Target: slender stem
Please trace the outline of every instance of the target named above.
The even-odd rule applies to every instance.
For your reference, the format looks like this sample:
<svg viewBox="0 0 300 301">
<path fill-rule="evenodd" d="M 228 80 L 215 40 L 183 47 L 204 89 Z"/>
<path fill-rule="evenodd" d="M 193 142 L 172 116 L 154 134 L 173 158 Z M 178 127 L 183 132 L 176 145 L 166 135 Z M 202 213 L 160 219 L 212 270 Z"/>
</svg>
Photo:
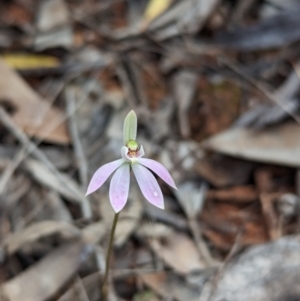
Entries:
<svg viewBox="0 0 300 301">
<path fill-rule="evenodd" d="M 116 213 L 114 217 L 113 223 L 110 235 L 109 244 L 106 257 L 106 262 L 104 279 L 102 285 L 102 299 L 103 301 L 107 301 L 108 291 L 108 280 L 110 261 L 112 251 L 114 236 L 116 228 L 117 223 L 118 221 L 119 213 Z"/>
</svg>

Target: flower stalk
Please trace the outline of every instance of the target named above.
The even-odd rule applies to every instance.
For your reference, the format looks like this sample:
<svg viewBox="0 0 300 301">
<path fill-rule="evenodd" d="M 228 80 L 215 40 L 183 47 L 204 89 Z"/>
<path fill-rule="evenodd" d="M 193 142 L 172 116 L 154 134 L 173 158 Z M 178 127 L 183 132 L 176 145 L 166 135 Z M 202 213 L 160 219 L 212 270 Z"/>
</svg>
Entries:
<svg viewBox="0 0 300 301">
<path fill-rule="evenodd" d="M 106 257 L 106 261 L 104 278 L 103 280 L 101 292 L 102 300 L 107 301 L 108 293 L 108 286 L 109 270 L 110 262 L 113 246 L 114 237 L 117 224 L 119 215 L 119 213 L 115 213 L 112 227 L 110 235 L 109 243 L 107 252 Z"/>
</svg>

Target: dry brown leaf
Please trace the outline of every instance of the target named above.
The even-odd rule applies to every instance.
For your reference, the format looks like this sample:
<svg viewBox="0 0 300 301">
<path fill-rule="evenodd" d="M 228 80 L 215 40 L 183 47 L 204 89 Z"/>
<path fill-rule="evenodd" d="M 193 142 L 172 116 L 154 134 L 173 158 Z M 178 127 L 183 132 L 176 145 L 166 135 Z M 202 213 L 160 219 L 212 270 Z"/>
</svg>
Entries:
<svg viewBox="0 0 300 301">
<path fill-rule="evenodd" d="M 227 202 L 248 203 L 255 202 L 258 198 L 258 194 L 254 186 L 250 185 L 245 185 L 243 186 L 237 186 L 228 188 L 220 189 L 212 189 L 208 191 L 207 190 L 206 199 L 209 200 L 215 200 Z"/>
<path fill-rule="evenodd" d="M 30 136 L 34 136 L 38 138 L 57 143 L 65 144 L 71 142 L 70 141 L 66 126 L 64 122 L 64 114 L 59 109 L 52 107 L 45 101 L 43 101 L 39 95 L 12 69 L 6 65 L 4 61 L 0 58 L 0 103 L 3 102 L 8 104 L 16 110 L 12 117 L 15 123 L 21 128 Z"/>
<path fill-rule="evenodd" d="M 202 209 L 206 198 L 207 184 L 205 183 L 200 184 L 202 185 L 195 185 L 195 183 L 187 182 L 183 182 L 185 183 L 180 184 L 178 188 L 178 191 L 176 191 L 177 198 L 186 215 L 189 219 L 194 219 L 198 216 Z"/>
<path fill-rule="evenodd" d="M 294 122 L 287 122 L 260 131 L 238 128 L 227 130 L 207 140 L 204 144 L 205 147 L 228 155 L 255 161 L 269 163 L 273 163 L 287 166 L 296 167 L 300 167 L 300 125 Z"/>
<path fill-rule="evenodd" d="M 159 238 L 166 237 L 170 234 L 172 233 L 172 228 L 169 227 L 164 224 L 160 223 L 145 223 L 140 226 L 136 233 L 137 236 L 142 238 L 145 237 L 153 239 L 154 238 Z"/>
<path fill-rule="evenodd" d="M 61 178 L 58 177 L 51 172 L 47 167 L 37 160 L 31 159 L 27 159 L 24 166 L 29 173 L 40 183 L 47 187 L 51 188 L 59 193 L 69 200 L 78 203 L 80 203 L 84 197 L 83 193 L 78 186 L 77 182 L 76 182 L 65 173 L 61 173 Z"/>
<path fill-rule="evenodd" d="M 12 234 L 8 237 L 4 243 L 4 247 L 5 247 L 9 255 L 11 255 L 18 251 L 20 248 L 26 244 L 31 244 L 35 241 L 55 234 L 59 234 L 62 239 L 69 239 L 80 236 L 80 231 L 74 226 L 70 224 L 65 222 L 51 221 L 41 221 L 43 222 L 36 223 L 28 227 L 21 231 Z"/>
<path fill-rule="evenodd" d="M 104 221 L 99 221 L 101 222 L 96 222 L 89 225 L 82 229 L 82 233 L 83 239 L 86 243 L 93 244 L 97 244 L 105 235 L 107 231 L 107 229 L 106 225 Z"/>
<path fill-rule="evenodd" d="M 36 27 L 37 25 L 38 30 L 43 32 L 52 30 L 63 27 L 64 26 L 69 24 L 69 15 L 68 8 L 65 2 L 66 1 L 58 0 L 54 0 L 50 1 L 44 0 L 40 2 L 39 10 L 37 14 Z"/>
<path fill-rule="evenodd" d="M 66 204 L 65 203 L 55 191 L 46 189 L 46 190 L 41 192 L 43 192 L 44 202 L 45 206 L 43 211 L 45 215 L 42 219 L 48 220 L 52 220 L 56 221 L 70 223 L 70 225 L 73 221 L 73 218 Z"/>
<path fill-rule="evenodd" d="M 181 233 L 171 232 L 168 236 L 163 238 L 163 240 L 159 239 L 153 239 L 151 242 L 151 246 L 155 253 L 167 263 L 170 266 L 179 273 L 184 274 L 190 273 L 195 270 L 204 269 L 205 265 L 200 259 L 196 246 L 192 240 L 187 236 Z"/>
<path fill-rule="evenodd" d="M 144 18 L 145 26 L 149 24 L 149 23 L 160 15 L 165 11 L 166 11 L 172 2 L 172 0 L 149 0 L 146 10 L 144 14 Z"/>
<path fill-rule="evenodd" d="M 252 171 L 254 167 L 254 163 L 241 160 L 234 158 L 222 156 L 218 154 L 212 156 L 208 156 L 202 159 L 198 160 L 194 167 L 195 170 L 204 178 L 212 184 L 218 188 L 222 187 L 238 185 L 248 183 Z"/>
<path fill-rule="evenodd" d="M 188 114 L 195 92 L 197 87 L 198 75 L 199 74 L 186 71 L 181 71 L 176 74 L 173 79 L 173 84 L 174 96 L 177 102 L 178 108 L 178 118 L 180 127 L 181 135 L 185 138 L 190 137 L 191 131 L 190 127 L 190 123 Z"/>
<path fill-rule="evenodd" d="M 199 300 L 201 289 L 201 284 L 197 287 L 191 287 L 186 284 L 182 279 L 172 274 L 172 273 L 161 272 L 159 273 L 154 273 L 140 274 L 140 277 L 143 282 L 157 293 L 167 299 L 174 298 L 179 301 L 194 301 Z"/>
<path fill-rule="evenodd" d="M 46 256 L 37 263 L 14 278 L 4 283 L 1 288 L 3 295 L 10 301 L 41 301 L 48 300 L 58 292 L 76 272 L 83 261 L 89 252 L 88 247 L 80 241 L 66 244 L 58 248 Z"/>
<path fill-rule="evenodd" d="M 15 69 L 21 70 L 22 69 L 29 70 L 27 69 L 49 68 L 54 68 L 59 66 L 60 64 L 59 60 L 55 57 L 54 56 L 40 55 L 26 54 L 19 53 L 17 54 L 7 54 L 3 55 L 3 59 L 6 63 L 8 65 Z"/>
<path fill-rule="evenodd" d="M 68 290 L 57 300 L 60 301 L 81 301 L 86 299 L 86 297 L 88 301 L 96 301 L 100 300 L 101 292 L 100 293 L 101 287 L 100 285 L 102 280 L 102 276 L 98 273 L 94 273 L 82 279 L 80 279 Z"/>
<path fill-rule="evenodd" d="M 204 209 L 201 215 L 201 219 L 203 227 L 203 235 L 210 240 L 213 245 L 222 250 L 229 252 L 239 236 L 239 244 L 243 246 L 262 243 L 268 240 L 267 232 L 265 228 L 265 224 L 260 212 L 259 208 L 253 206 L 245 207 L 242 211 L 239 204 L 215 202 L 210 201 Z"/>
</svg>

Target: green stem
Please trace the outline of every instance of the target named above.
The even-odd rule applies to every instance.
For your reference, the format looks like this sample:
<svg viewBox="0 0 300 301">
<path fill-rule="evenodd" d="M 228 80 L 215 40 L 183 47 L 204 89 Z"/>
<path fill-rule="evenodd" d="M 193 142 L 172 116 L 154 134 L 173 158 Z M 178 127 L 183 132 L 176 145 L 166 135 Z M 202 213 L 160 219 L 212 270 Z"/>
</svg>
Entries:
<svg viewBox="0 0 300 301">
<path fill-rule="evenodd" d="M 114 236 L 118 219 L 119 213 L 116 213 L 114 217 L 112 228 L 111 230 L 109 244 L 107 252 L 106 259 L 105 273 L 102 285 L 102 299 L 103 301 L 107 301 L 108 293 L 108 279 L 109 271 L 110 261 L 113 245 Z"/>
</svg>

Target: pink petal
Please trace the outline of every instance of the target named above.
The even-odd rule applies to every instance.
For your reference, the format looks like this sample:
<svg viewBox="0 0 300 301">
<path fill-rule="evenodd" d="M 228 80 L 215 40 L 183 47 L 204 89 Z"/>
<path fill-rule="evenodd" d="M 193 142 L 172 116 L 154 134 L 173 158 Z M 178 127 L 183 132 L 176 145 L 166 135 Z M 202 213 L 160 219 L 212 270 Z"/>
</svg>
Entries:
<svg viewBox="0 0 300 301">
<path fill-rule="evenodd" d="M 164 209 L 164 204 L 163 195 L 161 190 L 153 174 L 146 168 L 140 164 L 132 164 L 132 168 L 137 181 L 142 192 L 145 198 L 152 204 L 161 209 Z"/>
<path fill-rule="evenodd" d="M 125 162 L 123 159 L 120 159 L 106 164 L 99 168 L 94 174 L 92 178 L 88 187 L 86 195 L 88 195 L 92 193 L 102 186 L 103 184 L 112 173 Z"/>
<path fill-rule="evenodd" d="M 110 185 L 109 195 L 111 204 L 115 212 L 117 213 L 122 210 L 126 203 L 128 198 L 129 189 L 130 177 L 130 167 L 128 163 L 124 163 L 115 173 L 112 178 Z"/>
<path fill-rule="evenodd" d="M 166 168 L 163 165 L 156 161 L 151 159 L 141 158 L 139 159 L 139 163 L 145 166 L 151 170 L 155 173 L 170 186 L 177 190 L 177 188 L 170 174 Z"/>
</svg>

